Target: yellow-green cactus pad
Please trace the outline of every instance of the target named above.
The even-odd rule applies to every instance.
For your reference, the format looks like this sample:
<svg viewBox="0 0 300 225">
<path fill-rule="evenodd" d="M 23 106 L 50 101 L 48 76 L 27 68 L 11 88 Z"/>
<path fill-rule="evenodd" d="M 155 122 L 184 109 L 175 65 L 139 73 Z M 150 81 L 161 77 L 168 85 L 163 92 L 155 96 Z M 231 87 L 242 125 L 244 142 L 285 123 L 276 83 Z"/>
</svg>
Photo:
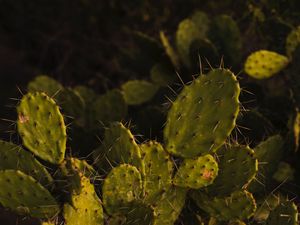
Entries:
<svg viewBox="0 0 300 225">
<path fill-rule="evenodd" d="M 280 72 L 282 70 L 288 65 L 289 61 L 287 57 L 283 55 L 278 54 L 278 53 L 266 50 L 261 50 L 255 52 L 248 56 L 244 65 L 245 71 L 248 75 L 256 79 L 263 79 L 271 77 L 276 74 Z"/>
<path fill-rule="evenodd" d="M 181 188 L 174 186 L 173 186 L 168 189 L 156 203 L 151 206 L 154 208 L 155 216 L 154 225 L 173 225 L 177 219 L 180 214 L 185 203 L 186 196 L 187 190 L 186 188 Z"/>
<path fill-rule="evenodd" d="M 64 206 L 64 217 L 66 225 L 81 225 L 85 224 L 94 225 L 104 225 L 103 212 L 101 202 L 96 193 L 94 187 L 90 182 L 88 178 L 81 176 L 81 192 L 78 194 L 74 191 L 71 197 L 71 204 L 66 203 Z"/>
<path fill-rule="evenodd" d="M 169 41 L 169 40 L 163 31 L 160 31 L 160 39 L 165 50 L 166 55 L 167 55 L 172 63 L 175 67 L 175 68 L 179 68 L 180 64 L 179 62 L 179 58 L 176 51 L 175 50 Z"/>
<path fill-rule="evenodd" d="M 32 177 L 27 175 L 20 171 L 16 170 L 4 170 L 0 172 L 0 202 L 2 206 L 9 208 L 20 214 L 25 215 L 29 215 L 33 217 L 42 218 L 51 218 L 57 215 L 59 211 L 59 206 L 56 201 L 49 192 L 46 188 L 45 188 Z"/>
<path fill-rule="evenodd" d="M 169 156 L 158 142 L 151 141 L 141 145 L 141 152 L 142 156 L 145 166 L 145 175 L 144 179 L 145 193 L 145 201 L 150 204 L 156 201 L 160 198 L 161 194 L 168 190 L 171 184 L 171 179 L 173 168 L 173 164 Z"/>
<path fill-rule="evenodd" d="M 8 169 L 19 170 L 32 177 L 46 187 L 53 183 L 53 179 L 49 173 L 43 165 L 33 157 L 32 153 L 26 151 L 19 146 L 9 142 L 1 141 L 0 139 L 0 170 L 6 170 Z"/>
<path fill-rule="evenodd" d="M 108 172 L 112 166 L 116 166 L 122 163 L 126 163 L 131 164 L 135 166 L 139 169 L 142 174 L 144 173 L 144 163 L 142 162 L 140 150 L 139 146 L 136 144 L 135 139 L 130 130 L 125 127 L 121 122 L 115 122 L 110 124 L 109 128 L 105 130 L 105 135 L 104 139 L 100 148 L 96 149 L 94 153 L 94 157 L 95 161 L 99 168 L 100 168 L 106 171 L 99 171 L 102 172 Z"/>
<path fill-rule="evenodd" d="M 45 94 L 36 92 L 37 93 L 29 93 L 23 96 L 19 105 L 17 108 L 18 116 L 17 124 L 19 133 L 22 138 L 24 145 L 37 156 L 44 160 L 54 164 L 60 164 L 64 158 L 66 147 L 66 142 L 67 138 L 66 133 L 66 128 L 63 117 L 59 109 L 54 100 L 49 97 Z"/>
<path fill-rule="evenodd" d="M 298 26 L 298 27 L 291 31 L 287 37 L 286 40 L 286 53 L 289 58 L 292 58 L 293 53 L 297 47 L 300 43 L 300 26 Z"/>
<path fill-rule="evenodd" d="M 235 126 L 235 122 L 239 111 L 239 102 L 238 98 L 240 93 L 239 83 L 233 73 L 225 69 L 214 69 L 206 75 L 201 75 L 189 85 L 185 85 L 181 92 L 173 103 L 168 115 L 166 126 L 164 130 L 164 137 L 166 145 L 166 150 L 171 154 L 187 158 L 191 158 L 209 153 L 215 152 L 225 141 Z"/>
<path fill-rule="evenodd" d="M 103 198 L 103 204 L 106 211 L 109 215 L 114 215 L 112 214 L 124 212 L 127 213 L 130 209 L 132 205 L 141 198 L 142 190 L 142 184 L 141 175 L 137 168 L 128 164 L 121 164 L 120 166 L 113 168 L 106 178 L 105 177 L 104 183 L 102 188 Z"/>
<path fill-rule="evenodd" d="M 197 206 L 210 215 L 220 221 L 238 219 L 242 220 L 250 218 L 254 213 L 256 209 L 256 204 L 255 200 L 250 192 L 243 190 L 245 191 L 238 191 L 234 192 L 230 195 L 225 197 L 210 197 L 204 193 L 202 193 L 199 191 L 194 191 L 191 195 Z"/>
<path fill-rule="evenodd" d="M 126 102 L 129 105 L 138 105 L 146 102 L 152 99 L 158 90 L 159 86 L 157 86 L 157 85 L 144 80 L 131 80 L 123 84 L 121 88 Z"/>
<path fill-rule="evenodd" d="M 174 180 L 174 184 L 181 187 L 196 189 L 207 186 L 211 184 L 212 184 L 218 173 L 218 165 L 214 158 L 210 155 L 209 154 L 193 159 L 185 159 L 181 165 L 180 166 L 175 176 Z"/>
<path fill-rule="evenodd" d="M 210 185 L 207 189 L 211 196 L 226 196 L 233 192 L 246 188 L 248 184 L 252 181 L 257 173 L 258 169 L 258 162 L 254 155 L 254 151 L 247 146 L 234 145 L 232 146 L 224 146 L 220 148 L 217 152 L 218 163 L 219 167 L 219 173 L 212 185 Z"/>
<path fill-rule="evenodd" d="M 53 97 L 55 95 L 60 94 L 58 93 L 64 89 L 64 88 L 59 82 L 48 76 L 44 75 L 39 75 L 41 76 L 38 76 L 28 84 L 27 88 L 29 92 L 44 92 L 49 96 Z"/>
<path fill-rule="evenodd" d="M 299 224 L 298 221 L 298 212 L 297 207 L 293 202 L 289 201 L 282 201 L 275 209 L 271 211 L 266 222 L 266 225 L 295 225 Z"/>
</svg>

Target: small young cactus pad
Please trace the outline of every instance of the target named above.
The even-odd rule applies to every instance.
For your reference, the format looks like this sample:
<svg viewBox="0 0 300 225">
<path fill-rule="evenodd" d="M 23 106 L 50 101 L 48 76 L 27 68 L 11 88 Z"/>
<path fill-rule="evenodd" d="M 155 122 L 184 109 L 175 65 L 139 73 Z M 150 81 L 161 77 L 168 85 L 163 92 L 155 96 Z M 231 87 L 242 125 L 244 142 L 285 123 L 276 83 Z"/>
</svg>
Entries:
<svg viewBox="0 0 300 225">
<path fill-rule="evenodd" d="M 112 215 L 116 213 L 120 213 L 123 212 L 127 213 L 131 206 L 135 201 L 139 200 L 142 192 L 142 184 L 141 175 L 137 168 L 128 164 L 121 164 L 120 166 L 113 168 L 104 181 L 102 189 L 103 197 L 103 204 L 105 209 L 108 214 Z"/>
<path fill-rule="evenodd" d="M 37 93 L 29 93 L 24 96 L 23 97 L 17 109 L 18 115 L 18 120 L 17 122 L 19 134 L 21 135 L 24 145 L 37 156 L 44 160 L 54 164 L 58 164 L 63 161 L 66 147 L 66 128 L 63 117 L 59 110 L 59 109 L 54 100 L 49 97 L 45 94 L 36 92 Z"/>
<path fill-rule="evenodd" d="M 195 159 L 185 159 L 182 164 L 179 168 L 175 176 L 174 180 L 174 184 L 181 187 L 196 189 L 207 186 L 211 184 L 212 184 L 218 173 L 218 165 L 214 158 L 211 155 L 207 154 L 208 155 L 201 156 Z"/>
<path fill-rule="evenodd" d="M 212 185 L 207 188 L 211 196 L 226 196 L 233 192 L 247 187 L 247 186 L 254 178 L 258 170 L 258 162 L 254 155 L 254 151 L 247 146 L 234 145 L 232 146 L 224 146 L 220 149 L 217 152 L 219 163 L 219 173 L 217 177 L 214 181 Z"/>
<path fill-rule="evenodd" d="M 282 201 L 275 209 L 271 211 L 266 222 L 266 225 L 295 225 L 299 224 L 298 221 L 298 212 L 297 207 L 293 202 L 289 201 Z"/>
<path fill-rule="evenodd" d="M 215 197 L 211 198 L 207 195 L 199 191 L 195 191 L 192 193 L 192 197 L 195 202 L 198 206 L 200 208 L 212 216 L 221 221 L 226 220 L 240 219 L 241 220 L 250 218 L 254 213 L 256 209 L 256 205 L 255 200 L 250 192 L 245 191 L 238 191 L 234 192 L 230 195 L 225 197 Z"/>
<path fill-rule="evenodd" d="M 233 73 L 225 69 L 214 69 L 206 75 L 201 75 L 189 85 L 185 86 L 174 102 L 168 114 L 167 123 L 164 132 L 164 137 L 166 145 L 166 150 L 172 154 L 183 157 L 190 158 L 216 151 L 225 141 L 230 134 L 235 125 L 235 121 L 239 110 L 239 103 L 238 99 L 240 91 L 239 83 Z"/>
<path fill-rule="evenodd" d="M 2 206 L 9 208 L 15 211 L 20 214 L 31 215 L 29 216 L 40 218 L 51 218 L 56 215 L 59 211 L 59 206 L 56 201 L 48 191 L 47 189 L 46 189 L 32 177 L 27 175 L 20 171 L 16 170 L 4 170 L 0 172 L 0 202 Z"/>
<path fill-rule="evenodd" d="M 289 62 L 288 58 L 275 52 L 265 50 L 261 50 L 253 53 L 249 56 L 248 57 L 246 61 L 244 66 L 245 68 L 245 72 L 250 76 L 257 79 L 263 79 L 268 78 L 278 73 L 283 69 L 286 67 Z"/>
<path fill-rule="evenodd" d="M 94 187 L 90 182 L 88 178 L 81 176 L 81 192 L 78 194 L 74 191 L 71 197 L 71 205 L 67 203 L 64 206 L 64 217 L 66 225 L 81 225 L 85 224 L 94 225 L 104 225 L 103 212 L 101 202 L 96 193 Z"/>
<path fill-rule="evenodd" d="M 33 92 L 43 92 L 47 94 L 48 96 L 52 97 L 57 94 L 65 88 L 59 83 L 59 82 L 48 76 L 44 75 L 39 75 L 41 76 L 38 76 L 33 80 L 29 83 L 27 87 L 28 91 Z"/>
<path fill-rule="evenodd" d="M 141 155 L 139 147 L 136 143 L 134 137 L 130 131 L 130 130 L 126 128 L 123 124 L 118 122 L 113 122 L 109 128 L 105 130 L 105 136 L 101 146 L 95 151 L 94 156 L 96 162 L 99 167 L 105 170 L 109 170 L 113 166 L 119 165 L 121 163 L 128 163 L 133 165 L 140 169 L 140 172 L 144 173 L 144 163 L 142 162 Z"/>
<path fill-rule="evenodd" d="M 300 43 L 300 26 L 298 26 L 298 27 L 291 31 L 287 37 L 286 40 L 286 53 L 289 58 L 291 58 L 293 54 L 293 53 L 297 47 Z"/>
<path fill-rule="evenodd" d="M 26 151 L 19 146 L 9 142 L 1 141 L 0 139 L 0 170 L 6 170 L 8 169 L 19 170 L 32 177 L 46 187 L 53 182 L 53 180 L 51 176 L 44 166 L 39 162 L 35 159 L 32 153 Z"/>
<path fill-rule="evenodd" d="M 144 183 L 145 189 L 145 200 L 148 204 L 157 201 L 157 198 L 160 198 L 161 194 L 165 192 L 170 187 L 171 183 L 171 179 L 173 168 L 173 164 L 168 154 L 164 150 L 162 146 L 158 142 L 152 141 L 146 143 L 141 145 L 141 152 L 143 160 L 145 164 L 145 172 Z"/>
</svg>

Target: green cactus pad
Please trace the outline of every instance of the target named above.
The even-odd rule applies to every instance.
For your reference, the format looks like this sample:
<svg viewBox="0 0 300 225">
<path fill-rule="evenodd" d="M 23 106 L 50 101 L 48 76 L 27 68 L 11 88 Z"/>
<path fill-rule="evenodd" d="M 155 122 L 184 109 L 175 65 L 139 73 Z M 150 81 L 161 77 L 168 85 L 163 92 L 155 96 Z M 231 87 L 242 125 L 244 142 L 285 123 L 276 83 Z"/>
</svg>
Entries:
<svg viewBox="0 0 300 225">
<path fill-rule="evenodd" d="M 52 97 L 57 94 L 64 89 L 62 85 L 57 81 L 45 75 L 41 75 L 39 76 L 38 76 L 33 80 L 29 83 L 27 87 L 28 91 L 33 92 L 45 92 L 47 95 Z"/>
<path fill-rule="evenodd" d="M 245 225 L 247 224 L 240 220 L 232 220 L 234 221 L 230 221 L 228 225 Z"/>
<path fill-rule="evenodd" d="M 42 225 L 56 225 L 56 223 L 54 222 L 49 221 L 45 222 L 45 221 L 40 224 Z"/>
<path fill-rule="evenodd" d="M 177 219 L 180 214 L 185 203 L 187 189 L 178 187 L 172 186 L 162 195 L 161 199 L 160 199 L 153 205 L 151 206 L 153 207 L 155 212 L 155 216 L 154 225 L 173 225 Z"/>
<path fill-rule="evenodd" d="M 174 180 L 174 184 L 181 187 L 196 189 L 207 186 L 213 183 L 218 173 L 218 165 L 214 158 L 211 155 L 207 154 L 208 155 L 201 156 L 195 159 L 185 159 L 182 164 L 179 168 L 175 176 Z"/>
<path fill-rule="evenodd" d="M 201 29 L 200 31 L 198 27 L 191 19 L 186 19 L 179 23 L 176 34 L 176 45 L 178 53 L 181 59 L 185 66 L 190 67 L 191 67 L 190 56 L 190 47 L 193 42 L 198 39 L 202 39 L 205 38 L 205 34 L 201 33 Z"/>
<path fill-rule="evenodd" d="M 300 43 L 300 26 L 298 26 L 298 27 L 291 31 L 287 37 L 286 40 L 286 53 L 289 58 L 292 58 L 293 53 L 297 47 Z"/>
<path fill-rule="evenodd" d="M 275 209 L 271 211 L 266 222 L 266 225 L 295 225 L 299 224 L 298 221 L 298 212 L 297 207 L 293 202 L 289 201 L 282 201 Z"/>
<path fill-rule="evenodd" d="M 168 190 L 171 184 L 171 179 L 173 168 L 173 164 L 170 159 L 169 155 L 165 152 L 163 148 L 159 143 L 154 141 L 151 141 L 141 145 L 141 152 L 142 156 L 145 166 L 145 175 L 144 179 L 145 193 L 145 202 L 150 203 L 150 204 L 158 200 L 156 198 L 160 198 L 161 194 Z"/>
<path fill-rule="evenodd" d="M 64 217 L 66 225 L 81 225 L 85 224 L 94 225 L 104 225 L 103 212 L 101 202 L 96 193 L 94 187 L 90 182 L 88 178 L 81 176 L 81 184 L 82 188 L 80 194 L 74 193 L 71 197 L 71 205 L 67 203 L 64 206 Z"/>
<path fill-rule="evenodd" d="M 115 89 L 113 89 L 102 95 L 96 98 L 94 103 L 92 103 L 90 116 L 87 118 L 89 126 L 92 128 L 96 128 L 103 127 L 103 124 L 107 125 L 111 122 L 117 121 L 121 121 L 126 115 L 127 113 L 128 107 L 122 94 L 119 90 Z"/>
<path fill-rule="evenodd" d="M 286 67 L 289 62 L 288 58 L 275 52 L 265 50 L 261 50 L 255 52 L 248 56 L 244 65 L 245 71 L 248 75 L 256 79 L 263 79 L 271 77 L 276 74 L 278 73 Z"/>
<path fill-rule="evenodd" d="M 222 145 L 230 134 L 235 125 L 235 121 L 239 110 L 239 103 L 238 99 L 240 91 L 238 81 L 231 71 L 224 69 L 214 69 L 206 75 L 201 75 L 196 79 L 190 85 L 184 86 L 184 88 L 173 103 L 168 115 L 166 126 L 164 130 L 164 137 L 167 151 L 174 155 L 189 158 L 214 152 Z"/>
<path fill-rule="evenodd" d="M 134 137 L 130 131 L 130 130 L 125 127 L 122 123 L 116 122 L 111 124 L 109 128 L 105 130 L 105 136 L 101 147 L 94 151 L 94 156 L 95 162 L 98 166 L 100 168 L 107 171 L 111 169 L 112 166 L 120 165 L 118 164 L 122 163 L 126 163 L 131 164 L 135 166 L 139 169 L 142 174 L 144 174 L 144 163 L 142 162 L 141 155 L 139 147 L 136 143 Z"/>
<path fill-rule="evenodd" d="M 217 47 L 218 51 L 224 55 L 224 61 L 229 65 L 237 65 L 240 61 L 241 56 L 242 40 L 238 25 L 237 24 L 230 16 L 226 15 L 222 15 L 215 17 L 211 24 L 210 30 L 209 33 L 209 37 L 215 45 Z"/>
<path fill-rule="evenodd" d="M 140 199 L 142 191 L 142 184 L 141 175 L 137 168 L 133 166 L 126 164 L 121 164 L 120 166 L 113 168 L 104 181 L 102 189 L 103 197 L 103 204 L 106 211 L 110 216 L 114 214 L 123 212 L 127 213 L 130 209 L 132 204 L 136 201 Z"/>
<path fill-rule="evenodd" d="M 191 195 L 197 206 L 212 216 L 221 221 L 228 220 L 239 219 L 241 220 L 250 218 L 254 213 L 256 209 L 256 205 L 255 200 L 250 192 L 245 191 L 239 191 L 233 192 L 230 196 L 222 197 L 215 197 L 211 198 L 207 195 L 198 191 L 194 191 Z"/>
<path fill-rule="evenodd" d="M 152 81 L 161 86 L 167 86 L 174 82 L 176 80 L 175 71 L 172 70 L 170 66 L 165 63 L 156 63 L 151 69 L 150 73 Z"/>
<path fill-rule="evenodd" d="M 2 206 L 9 208 L 15 211 L 20 214 L 24 215 L 29 215 L 33 217 L 42 218 L 51 218 L 55 216 L 59 211 L 59 207 L 55 199 L 51 195 L 47 189 L 46 189 L 32 177 L 27 175 L 20 171 L 16 170 L 4 170 L 0 172 L 0 202 Z"/>
<path fill-rule="evenodd" d="M 19 146 L 9 142 L 1 141 L 0 139 L 0 170 L 6 170 L 8 169 L 19 170 L 32 177 L 43 185 L 47 187 L 48 186 L 53 182 L 53 180 L 51 176 L 44 166 L 34 158 L 32 154 L 26 151 Z"/>
<path fill-rule="evenodd" d="M 180 67 L 179 58 L 176 51 L 175 50 L 169 41 L 167 37 L 163 31 L 160 31 L 160 39 L 165 50 L 166 55 L 167 55 L 175 68 L 179 68 Z"/>
<path fill-rule="evenodd" d="M 264 141 L 262 142 L 254 148 L 255 156 L 258 160 L 259 164 L 258 166 L 259 172 L 256 179 L 250 184 L 249 189 L 253 192 L 257 192 L 261 191 L 264 187 L 263 185 L 265 185 L 269 182 L 271 178 L 273 173 L 275 172 L 283 154 L 283 150 L 284 142 L 283 138 L 279 135 L 275 135 L 268 138 Z"/>
<path fill-rule="evenodd" d="M 66 147 L 66 128 L 63 117 L 60 112 L 58 107 L 54 101 L 45 94 L 36 92 L 37 93 L 29 93 L 24 96 L 23 97 L 17 109 L 18 115 L 18 119 L 17 124 L 19 133 L 22 138 L 24 145 L 37 156 L 44 160 L 54 164 L 58 164 L 63 161 Z"/>
<path fill-rule="evenodd" d="M 257 209 L 253 217 L 254 220 L 260 222 L 265 221 L 268 217 L 270 213 L 270 211 L 274 210 L 279 204 L 280 202 L 280 196 L 278 196 L 274 194 L 271 194 L 266 197 L 264 195 L 263 198 L 256 198 L 257 204 Z"/>
<path fill-rule="evenodd" d="M 201 11 L 195 11 L 190 18 L 198 28 L 204 39 L 205 36 L 206 38 L 207 33 L 208 33 L 211 21 L 210 20 L 205 12 Z"/>
<path fill-rule="evenodd" d="M 144 80 L 131 80 L 123 84 L 121 88 L 126 102 L 129 105 L 138 105 L 146 102 L 152 99 L 158 90 L 158 86 L 154 84 Z"/>
<path fill-rule="evenodd" d="M 217 151 L 217 157 L 219 161 L 219 173 L 212 185 L 207 188 L 210 195 L 213 196 L 226 196 L 235 191 L 246 188 L 248 185 L 254 178 L 258 170 L 258 162 L 254 155 L 254 151 L 247 146 L 232 145 L 234 146 L 224 146 Z"/>
</svg>

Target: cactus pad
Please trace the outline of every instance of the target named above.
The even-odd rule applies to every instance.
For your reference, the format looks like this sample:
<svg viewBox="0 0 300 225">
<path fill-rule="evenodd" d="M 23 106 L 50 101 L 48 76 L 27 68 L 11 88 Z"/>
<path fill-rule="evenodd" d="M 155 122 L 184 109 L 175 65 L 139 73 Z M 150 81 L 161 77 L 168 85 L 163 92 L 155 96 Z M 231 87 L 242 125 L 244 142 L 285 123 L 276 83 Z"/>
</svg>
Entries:
<svg viewBox="0 0 300 225">
<path fill-rule="evenodd" d="M 45 94 L 36 92 L 37 93 L 29 93 L 23 97 L 17 109 L 18 115 L 18 120 L 17 124 L 19 133 L 22 137 L 23 143 L 29 150 L 42 159 L 54 164 L 58 164 L 63 161 L 66 147 L 66 128 L 63 117 L 60 112 L 58 107 L 54 101 Z"/>
<path fill-rule="evenodd" d="M 164 131 L 164 135 L 166 146 L 166 150 L 172 154 L 183 157 L 191 158 L 197 156 L 202 155 L 216 151 L 225 141 L 230 134 L 235 125 L 235 121 L 239 110 L 239 103 L 238 99 L 240 91 L 238 82 L 233 74 L 229 70 L 223 69 L 214 69 L 206 75 L 201 75 L 189 85 L 185 86 L 174 102 L 168 114 L 167 123 Z"/>
<path fill-rule="evenodd" d="M 145 200 L 148 204 L 156 201 L 158 197 L 167 190 L 168 190 L 171 184 L 171 179 L 173 168 L 173 164 L 170 159 L 168 154 L 164 150 L 162 146 L 157 142 L 152 141 L 141 145 L 141 152 L 143 160 L 145 164 L 145 175 L 144 179 L 145 185 Z"/>
<path fill-rule="evenodd" d="M 287 37 L 286 40 L 286 53 L 289 58 L 291 58 L 293 54 L 293 53 L 297 47 L 300 43 L 300 26 L 298 26 L 298 27 L 291 31 Z"/>
<path fill-rule="evenodd" d="M 133 165 L 137 167 L 144 174 L 144 167 L 142 162 L 141 155 L 139 147 L 136 143 L 134 137 L 130 131 L 130 130 L 125 127 L 122 123 L 116 122 L 111 124 L 109 128 L 105 130 L 105 136 L 103 141 L 102 146 L 95 151 L 94 156 L 96 162 L 99 167 L 105 170 L 111 169 L 111 166 L 115 166 L 121 163 L 128 163 Z"/>
<path fill-rule="evenodd" d="M 112 215 L 119 212 L 123 212 L 127 213 L 131 206 L 135 201 L 139 199 L 142 192 L 142 184 L 141 175 L 137 168 L 133 166 L 126 164 L 121 164 L 120 166 L 113 168 L 104 181 L 102 189 L 103 197 L 103 204 L 108 214 Z"/>
<path fill-rule="evenodd" d="M 27 87 L 28 91 L 33 92 L 45 92 L 47 95 L 52 97 L 57 94 L 62 90 L 64 89 L 62 85 L 57 81 L 48 76 L 44 75 L 39 75 L 41 76 L 37 76 L 34 80 L 29 83 Z"/>
<path fill-rule="evenodd" d="M 157 63 L 152 67 L 150 72 L 151 78 L 153 82 L 160 86 L 167 86 L 174 82 L 176 79 L 175 73 L 172 69 L 171 66 L 165 63 Z"/>
<path fill-rule="evenodd" d="M 201 156 L 195 159 L 185 159 L 182 164 L 179 168 L 175 176 L 174 180 L 174 184 L 181 187 L 196 189 L 207 186 L 211 184 L 212 184 L 218 173 L 218 165 L 214 158 L 211 155 L 207 154 L 208 155 Z"/>
<path fill-rule="evenodd" d="M 297 207 L 293 202 L 289 201 L 282 201 L 275 209 L 271 211 L 266 222 L 266 225 L 297 225 L 298 223 L 298 212 Z"/>
<path fill-rule="evenodd" d="M 254 156 L 254 152 L 249 147 L 245 146 L 233 145 L 235 146 L 224 146 L 220 149 L 217 152 L 219 163 L 219 173 L 217 177 L 214 181 L 212 185 L 207 188 L 211 196 L 226 196 L 233 192 L 247 187 L 247 186 L 254 178 L 258 170 L 258 161 Z"/>
<path fill-rule="evenodd" d="M 148 101 L 152 99 L 158 90 L 158 86 L 154 84 L 147 81 L 141 80 L 130 80 L 122 85 L 122 89 L 125 100 L 128 105 L 138 105 Z"/>
<path fill-rule="evenodd" d="M 88 178 L 81 176 L 81 184 L 82 188 L 80 193 L 78 195 L 75 191 L 71 197 L 71 205 L 67 203 L 64 206 L 64 217 L 66 225 L 80 225 L 84 224 L 95 225 L 104 225 L 103 215 L 103 211 L 100 199 L 98 197 L 94 189 L 94 187 L 90 182 Z"/>
<path fill-rule="evenodd" d="M 193 199 L 198 206 L 200 208 L 212 216 L 221 221 L 226 220 L 240 219 L 241 220 L 250 218 L 254 213 L 256 209 L 256 205 L 255 200 L 252 195 L 252 194 L 244 190 L 245 191 L 239 191 L 233 192 L 230 196 L 224 197 L 219 197 L 221 198 L 215 197 L 211 198 L 207 195 L 198 191 L 194 191 L 192 194 Z"/>
<path fill-rule="evenodd" d="M 172 186 L 162 195 L 161 199 L 160 199 L 153 205 L 151 206 L 154 208 L 155 216 L 154 225 L 173 225 L 177 219 L 185 203 L 187 189 L 178 187 Z"/>
<path fill-rule="evenodd" d="M 26 151 L 19 146 L 9 142 L 1 141 L 0 142 L 0 170 L 6 170 L 8 169 L 19 170 L 32 177 L 43 185 L 46 186 L 52 183 L 53 181 L 52 177 L 42 164 L 41 164 L 36 160 L 32 154 Z"/>
<path fill-rule="evenodd" d="M 0 172 L 0 202 L 3 206 L 11 209 L 15 211 L 20 214 L 31 215 L 32 217 L 43 218 L 51 218 L 56 215 L 59 211 L 59 207 L 56 201 L 47 190 L 32 177 L 27 175 L 20 171 L 14 170 L 5 170 Z"/>
<path fill-rule="evenodd" d="M 244 66 L 245 68 L 245 72 L 250 76 L 257 79 L 263 79 L 268 78 L 278 73 L 283 69 L 286 67 L 289 62 L 288 58 L 275 52 L 265 50 L 261 50 L 253 53 L 249 56 L 248 57 L 246 61 Z"/>
<path fill-rule="evenodd" d="M 163 31 L 160 31 L 160 39 L 165 50 L 166 55 L 167 55 L 174 66 L 175 68 L 179 68 L 180 64 L 179 63 L 179 59 L 177 53 L 169 41 L 167 37 Z"/>
</svg>

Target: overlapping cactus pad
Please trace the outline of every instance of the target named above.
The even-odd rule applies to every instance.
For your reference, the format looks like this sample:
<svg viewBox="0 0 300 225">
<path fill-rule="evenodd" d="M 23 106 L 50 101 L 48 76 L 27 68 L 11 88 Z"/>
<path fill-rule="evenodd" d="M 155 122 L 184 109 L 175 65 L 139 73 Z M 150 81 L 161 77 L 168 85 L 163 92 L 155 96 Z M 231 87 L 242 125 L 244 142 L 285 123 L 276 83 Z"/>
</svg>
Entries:
<svg viewBox="0 0 300 225">
<path fill-rule="evenodd" d="M 236 78 L 229 70 L 223 69 L 214 69 L 206 75 L 202 74 L 189 85 L 185 86 L 174 102 L 168 114 L 167 123 L 164 132 L 164 136 L 166 144 L 166 150 L 174 155 L 189 158 L 214 152 L 222 145 L 230 134 L 235 125 L 235 120 L 239 111 L 239 103 L 238 99 L 240 91 L 240 87 Z"/>
<path fill-rule="evenodd" d="M 29 93 L 23 97 L 17 109 L 18 113 L 18 130 L 23 140 L 23 144 L 36 155 L 42 159 L 51 162 L 49 163 L 59 164 L 63 160 L 65 152 L 67 136 L 66 135 L 66 128 L 63 117 L 60 112 L 58 107 L 54 101 L 54 100 L 43 93 L 34 92 L 36 93 Z"/>
</svg>

